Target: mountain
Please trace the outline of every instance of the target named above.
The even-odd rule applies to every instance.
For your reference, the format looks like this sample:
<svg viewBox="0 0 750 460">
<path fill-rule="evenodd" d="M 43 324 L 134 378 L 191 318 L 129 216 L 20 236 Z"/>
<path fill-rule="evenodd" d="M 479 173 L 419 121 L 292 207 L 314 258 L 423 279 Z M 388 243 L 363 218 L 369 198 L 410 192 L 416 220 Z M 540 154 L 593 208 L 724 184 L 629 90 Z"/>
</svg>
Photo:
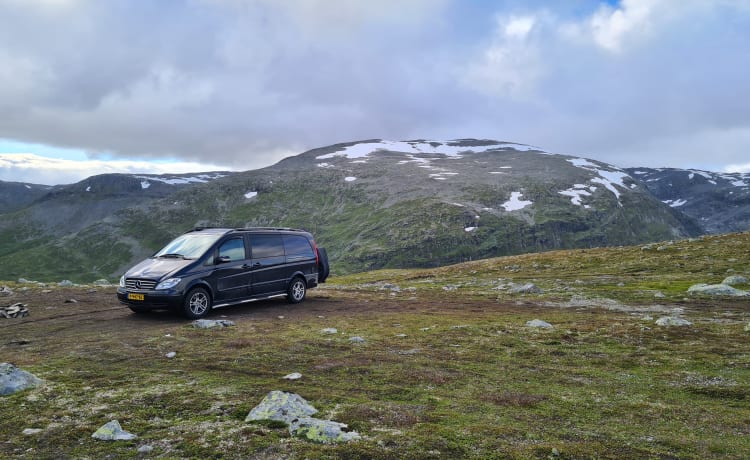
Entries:
<svg viewBox="0 0 750 460">
<path fill-rule="evenodd" d="M 624 245 L 698 235 L 702 231 L 695 221 L 655 198 L 646 186 L 625 171 L 597 161 L 545 152 L 532 146 L 487 140 L 463 139 L 445 142 L 419 140 L 399 142 L 372 140 L 334 145 L 305 152 L 263 169 L 212 177 L 210 181 L 175 184 L 160 176 L 104 175 L 53 190 L 24 208 L 7 214 L 0 221 L 0 279 L 30 278 L 42 280 L 116 278 L 131 264 L 155 251 L 173 237 L 195 226 L 283 226 L 304 228 L 313 232 L 319 245 L 327 248 L 334 272 L 339 274 L 388 267 L 428 267 L 480 258 L 564 248 Z"/>
<path fill-rule="evenodd" d="M 698 170 L 690 170 L 671 168 L 628 168 L 628 173 L 639 180 L 652 194 L 665 203 L 695 220 L 703 233 L 716 234 L 750 230 L 750 173 L 717 173 Z"/>
<path fill-rule="evenodd" d="M 0 214 L 9 213 L 24 208 L 48 193 L 56 187 L 25 183 L 0 181 Z"/>
</svg>

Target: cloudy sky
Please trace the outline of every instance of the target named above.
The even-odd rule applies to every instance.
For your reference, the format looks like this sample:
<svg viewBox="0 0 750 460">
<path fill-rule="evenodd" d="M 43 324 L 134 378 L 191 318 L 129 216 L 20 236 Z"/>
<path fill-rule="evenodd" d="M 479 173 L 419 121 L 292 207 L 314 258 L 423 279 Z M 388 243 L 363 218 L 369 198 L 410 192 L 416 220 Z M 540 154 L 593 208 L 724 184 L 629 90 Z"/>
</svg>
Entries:
<svg viewBox="0 0 750 460">
<path fill-rule="evenodd" d="M 725 171 L 750 169 L 750 0 L 564 0 L 69 0 L 0 0 L 0 180 L 65 184 L 93 174 L 116 171 L 167 172 L 227 169 L 244 170 L 262 167 L 311 148 L 361 139 L 448 139 L 472 137 L 531 144 L 552 152 L 573 154 L 625 166 L 667 166 Z"/>
</svg>

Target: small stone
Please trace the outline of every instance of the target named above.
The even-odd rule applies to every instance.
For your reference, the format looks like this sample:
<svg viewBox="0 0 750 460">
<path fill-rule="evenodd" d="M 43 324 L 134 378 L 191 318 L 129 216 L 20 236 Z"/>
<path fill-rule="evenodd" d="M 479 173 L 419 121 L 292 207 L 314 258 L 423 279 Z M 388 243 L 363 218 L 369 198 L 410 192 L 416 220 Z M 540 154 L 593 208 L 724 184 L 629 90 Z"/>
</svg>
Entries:
<svg viewBox="0 0 750 460">
<path fill-rule="evenodd" d="M 106 287 L 111 286 L 111 284 L 108 280 L 104 279 L 98 279 L 92 283 L 93 285 L 98 286 Z"/>
<path fill-rule="evenodd" d="M 72 299 L 67 299 L 63 302 L 66 303 L 77 303 L 79 302 L 75 299 L 71 298 Z"/>
<path fill-rule="evenodd" d="M 58 282 L 58 286 L 63 287 L 70 287 L 74 286 L 74 283 L 72 281 L 68 280 L 62 280 L 59 284 Z"/>
<path fill-rule="evenodd" d="M 401 334 L 396 334 L 395 337 L 399 338 L 403 338 L 407 337 L 407 334 L 399 333 Z"/>
<path fill-rule="evenodd" d="M 321 330 L 322 335 L 323 334 L 337 334 L 338 332 L 339 331 L 335 328 L 325 328 Z"/>
<path fill-rule="evenodd" d="M 654 295 L 655 298 L 664 298 L 667 296 L 660 291 L 657 291 Z"/>
<path fill-rule="evenodd" d="M 721 284 L 709 285 L 701 283 L 693 285 L 686 291 L 690 294 L 716 295 L 731 296 L 735 297 L 750 296 L 750 292 L 737 289 L 727 284 Z"/>
<path fill-rule="evenodd" d="M 154 448 L 152 446 L 148 445 L 141 445 L 137 450 L 138 453 L 145 454 L 152 452 Z"/>
<path fill-rule="evenodd" d="M 746 332 L 750 332 L 750 323 L 749 323 L 745 326 L 744 331 Z"/>
<path fill-rule="evenodd" d="M 297 372 L 283 376 L 282 379 L 291 380 L 297 380 L 302 378 L 302 374 Z"/>
<path fill-rule="evenodd" d="M 684 319 L 677 317 L 671 317 L 665 316 L 660 318 L 656 320 L 656 324 L 660 326 L 691 326 L 692 323 Z"/>
<path fill-rule="evenodd" d="M 123 430 L 117 420 L 113 420 L 100 427 L 95 433 L 91 434 L 93 438 L 101 440 L 129 440 L 136 439 L 138 436 Z"/>
<path fill-rule="evenodd" d="M 549 329 L 553 328 L 554 327 L 550 324 L 542 320 L 536 319 L 528 321 L 527 320 L 526 327 L 542 328 Z"/>
<path fill-rule="evenodd" d="M 27 428 L 23 430 L 22 434 L 27 435 L 34 435 L 39 433 L 43 431 L 42 429 L 34 428 Z"/>
<path fill-rule="evenodd" d="M 281 315 L 277 316 L 278 319 L 285 319 L 285 316 Z"/>
<path fill-rule="evenodd" d="M 0 288 L 0 296 L 6 297 L 4 296 L 10 296 L 13 294 L 13 290 L 12 290 L 6 286 L 2 286 L 2 288 Z"/>
<path fill-rule="evenodd" d="M 170 359 L 175 357 L 176 356 L 176 352 L 172 351 L 173 352 L 168 352 L 165 356 Z"/>
<path fill-rule="evenodd" d="M 192 323 L 193 327 L 206 329 L 213 328 L 221 328 L 233 326 L 236 324 L 232 321 L 226 320 L 216 320 L 198 319 Z"/>
<path fill-rule="evenodd" d="M 43 381 L 30 373 L 20 369 L 9 363 L 0 363 L 0 396 L 10 394 L 40 385 Z"/>
<path fill-rule="evenodd" d="M 365 343 L 365 339 L 359 336 L 352 336 L 354 337 L 350 337 L 349 340 L 352 343 Z"/>
<path fill-rule="evenodd" d="M 521 285 L 514 285 L 510 288 L 509 293 L 533 294 L 539 294 L 543 292 L 541 288 L 532 283 L 528 283 Z"/>
</svg>

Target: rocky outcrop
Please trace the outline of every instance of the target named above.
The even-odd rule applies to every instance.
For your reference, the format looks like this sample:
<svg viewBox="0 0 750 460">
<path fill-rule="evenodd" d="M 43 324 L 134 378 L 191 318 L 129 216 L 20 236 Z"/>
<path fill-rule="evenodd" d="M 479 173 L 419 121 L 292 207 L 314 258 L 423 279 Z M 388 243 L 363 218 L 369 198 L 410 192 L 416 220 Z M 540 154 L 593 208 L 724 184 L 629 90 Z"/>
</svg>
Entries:
<svg viewBox="0 0 750 460">
<path fill-rule="evenodd" d="M 311 416 L 319 412 L 303 398 L 297 394 L 280 391 L 271 391 L 257 406 L 250 411 L 245 420 L 247 422 L 276 421 L 288 425 L 291 434 L 314 442 L 325 443 L 337 443 L 360 439 L 360 435 L 355 432 L 346 431 L 347 425 L 333 421 L 317 419 Z"/>
<path fill-rule="evenodd" d="M 16 318 L 25 317 L 29 315 L 28 309 L 26 305 L 21 303 L 16 303 L 14 304 L 0 307 L 0 318 Z"/>
<path fill-rule="evenodd" d="M 137 436 L 122 429 L 122 428 L 117 420 L 112 420 L 101 427 L 94 433 L 92 434 L 92 438 L 100 440 L 129 440 L 136 439 Z"/>
</svg>

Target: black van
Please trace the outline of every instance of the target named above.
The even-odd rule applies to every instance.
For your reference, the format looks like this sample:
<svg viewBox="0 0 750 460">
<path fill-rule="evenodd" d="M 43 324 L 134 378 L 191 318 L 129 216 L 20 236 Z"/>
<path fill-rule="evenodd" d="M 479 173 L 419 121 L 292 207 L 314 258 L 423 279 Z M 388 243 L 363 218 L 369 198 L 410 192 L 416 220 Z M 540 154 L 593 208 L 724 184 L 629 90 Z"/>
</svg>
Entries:
<svg viewBox="0 0 750 460">
<path fill-rule="evenodd" d="M 121 278 L 117 294 L 118 300 L 137 313 L 158 309 L 177 309 L 190 319 L 202 318 L 213 308 L 254 300 L 285 295 L 290 303 L 299 303 L 305 299 L 306 290 L 326 281 L 329 271 L 326 250 L 317 247 L 311 234 L 301 230 L 282 228 L 197 228 L 178 237 L 152 256 L 128 270 Z"/>
</svg>

